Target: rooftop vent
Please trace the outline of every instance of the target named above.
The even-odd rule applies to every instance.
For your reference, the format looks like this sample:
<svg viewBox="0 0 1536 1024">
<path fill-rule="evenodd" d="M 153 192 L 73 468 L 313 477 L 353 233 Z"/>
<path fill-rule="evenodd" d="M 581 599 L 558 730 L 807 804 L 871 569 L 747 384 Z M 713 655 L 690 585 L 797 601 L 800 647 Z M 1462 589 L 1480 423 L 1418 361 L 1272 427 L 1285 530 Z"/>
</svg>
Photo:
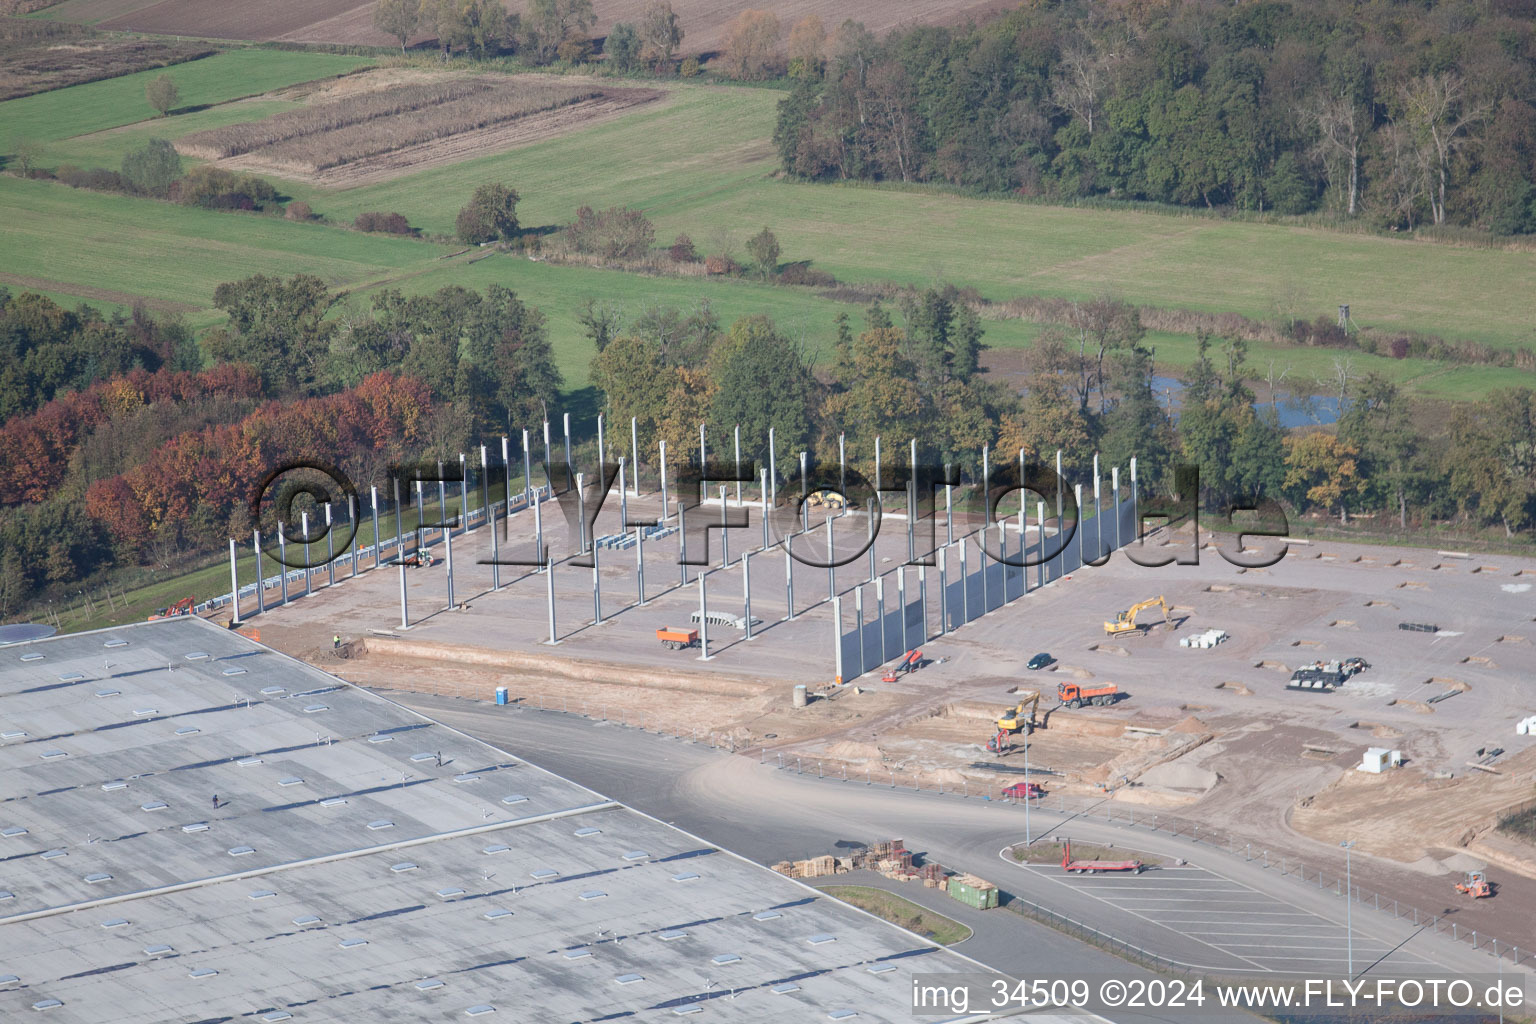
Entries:
<svg viewBox="0 0 1536 1024">
<path fill-rule="evenodd" d="M 545 868 L 541 868 L 530 872 L 530 877 L 540 881 L 551 879 L 559 876 L 559 872 L 553 869 Z"/>
<path fill-rule="evenodd" d="M 279 786 L 290 786 L 303 784 L 304 780 L 302 777 L 291 776 L 279 779 Z"/>
<path fill-rule="evenodd" d="M 262 688 L 259 692 L 262 696 L 275 696 L 286 692 L 285 688 L 280 686 L 270 686 Z"/>
<path fill-rule="evenodd" d="M 123 780 L 114 780 L 102 784 L 101 789 L 108 792 L 126 789 L 129 784 Z"/>
<path fill-rule="evenodd" d="M 119 689 L 107 688 L 95 692 L 95 696 L 99 698 L 106 698 L 121 695 L 121 691 Z"/>
<path fill-rule="evenodd" d="M 763 921 L 778 919 L 783 915 L 777 911 L 771 910 L 766 910 L 753 915 L 754 920 Z"/>
<path fill-rule="evenodd" d="M 667 942 L 681 939 L 688 936 L 688 931 L 681 929 L 669 929 L 659 933 L 658 938 L 662 941 Z"/>
<path fill-rule="evenodd" d="M 187 736 L 201 732 L 199 728 L 192 726 L 185 726 L 177 729 L 175 733 L 178 736 Z"/>
<path fill-rule="evenodd" d="M 141 805 L 141 810 L 147 812 L 168 809 L 168 804 L 163 801 L 152 801 Z"/>
<path fill-rule="evenodd" d="M 457 784 L 480 782 L 481 776 L 473 773 L 463 773 L 455 776 L 453 780 Z"/>
<path fill-rule="evenodd" d="M 303 710 L 308 714 L 323 712 L 328 710 L 328 706 L 323 704 L 314 704 L 306 706 Z"/>
<path fill-rule="evenodd" d="M 401 862 L 391 866 L 391 871 L 397 873 L 402 873 L 410 871 L 417 870 L 418 865 L 412 862 Z"/>
<path fill-rule="evenodd" d="M 315 915 L 302 915 L 292 919 L 292 923 L 296 926 L 302 928 L 321 923 L 321 918 Z"/>
<path fill-rule="evenodd" d="M 599 890 L 590 890 L 582 892 L 579 896 L 580 900 L 587 901 L 604 898 L 608 895 L 605 891 Z"/>
<path fill-rule="evenodd" d="M 627 985 L 637 983 L 644 980 L 643 975 L 635 973 L 627 973 L 615 977 L 614 981 L 620 985 Z"/>
<path fill-rule="evenodd" d="M 872 974 L 882 974 L 896 971 L 896 966 L 888 963 L 874 964 L 867 968 L 868 972 Z"/>
<path fill-rule="evenodd" d="M 32 1003 L 32 1009 L 40 1011 L 55 1008 L 64 1005 L 62 1001 L 55 998 L 48 998 Z"/>
<path fill-rule="evenodd" d="M 6 901 L 15 898 L 13 892 L 6 890 L 0 890 L 0 902 Z"/>
<path fill-rule="evenodd" d="M 105 642 L 102 647 L 115 649 L 127 646 L 129 642 L 120 638 L 115 638 Z"/>
<path fill-rule="evenodd" d="M 73 682 L 82 681 L 87 677 L 82 673 L 74 672 L 59 674 L 60 681 L 67 682 Z"/>
<path fill-rule="evenodd" d="M 8 974 L 6 975 L 0 975 L 0 986 L 7 986 L 19 983 L 20 979 L 18 976 Z"/>
<path fill-rule="evenodd" d="M 465 895 L 465 890 L 458 887 L 447 887 L 437 890 L 436 895 L 440 898 L 446 900 L 452 899 L 460 896 Z"/>
<path fill-rule="evenodd" d="M 209 830 L 209 825 L 205 822 L 196 822 L 182 826 L 183 833 L 195 833 Z"/>
<path fill-rule="evenodd" d="M 263 763 L 263 758 L 253 756 L 239 759 L 236 762 L 239 767 L 250 767 L 259 765 Z"/>
<path fill-rule="evenodd" d="M 496 855 L 509 852 L 510 847 L 504 844 L 494 844 L 484 848 L 482 852 L 486 855 Z"/>
<path fill-rule="evenodd" d="M 700 878 L 699 874 L 692 872 L 685 872 L 672 876 L 671 880 L 674 882 L 686 882 L 696 880 Z"/>
<path fill-rule="evenodd" d="M 367 742 L 374 743 L 380 743 L 393 741 L 394 737 L 389 735 L 380 734 L 376 734 L 369 737 Z"/>
<path fill-rule="evenodd" d="M 130 923 L 127 919 L 121 918 L 113 918 L 101 922 L 101 927 L 105 929 L 113 929 L 126 926 Z"/>
<path fill-rule="evenodd" d="M 153 957 L 165 955 L 174 952 L 174 948 L 166 944 L 154 944 L 143 948 L 144 955 Z"/>
<path fill-rule="evenodd" d="M 529 800 L 525 795 L 519 794 L 512 794 L 503 798 L 502 803 L 509 805 L 515 805 Z"/>
<path fill-rule="evenodd" d="M 244 674 L 248 671 L 244 668 L 235 666 L 225 668 L 221 673 L 226 676 L 235 676 Z"/>
<path fill-rule="evenodd" d="M 41 854 L 41 858 L 45 860 L 50 860 L 67 856 L 67 851 L 57 848 L 45 851 Z"/>
<path fill-rule="evenodd" d="M 410 756 L 410 761 L 417 763 L 428 761 L 436 761 L 437 755 L 431 752 L 419 752 Z"/>
<path fill-rule="evenodd" d="M 28 834 L 28 830 L 24 827 L 18 826 L 12 826 L 0 831 L 0 837 L 12 838 Z"/>
<path fill-rule="evenodd" d="M 350 938 L 339 941 L 338 947 L 342 949 L 350 949 L 357 948 L 368 945 L 368 940 L 360 938 Z"/>
<path fill-rule="evenodd" d="M 133 716 L 138 717 L 147 717 L 159 714 L 156 708 L 137 708 L 132 711 Z"/>
<path fill-rule="evenodd" d="M 574 836 L 584 838 L 600 834 L 602 829 L 590 826 L 577 829 L 573 833 Z"/>
<path fill-rule="evenodd" d="M 631 850 L 623 854 L 624 861 L 637 861 L 649 858 L 649 853 L 642 850 Z"/>
<path fill-rule="evenodd" d="M 110 881 L 113 877 L 110 873 L 98 872 L 85 875 L 83 880 L 88 883 L 95 884 Z"/>
<path fill-rule="evenodd" d="M 384 819 L 378 819 L 368 823 L 366 827 L 370 830 L 380 830 L 392 828 L 395 824 L 392 820 Z"/>
<path fill-rule="evenodd" d="M 775 994 L 785 994 L 800 991 L 800 986 L 793 982 L 786 981 L 771 986 L 770 991 Z"/>
<path fill-rule="evenodd" d="M 482 915 L 487 920 L 498 920 L 514 915 L 511 910 L 504 908 L 495 908 Z"/>
<path fill-rule="evenodd" d="M 229 855 L 234 856 L 243 856 L 253 854 L 256 852 L 254 848 L 249 846 L 237 846 L 228 850 Z"/>
<path fill-rule="evenodd" d="M 292 1019 L 292 1014 L 284 1010 L 274 1010 L 261 1015 L 260 1020 L 267 1024 L 271 1024 Z"/>
<path fill-rule="evenodd" d="M 320 805 L 324 807 L 329 807 L 346 804 L 347 802 L 346 798 L 341 796 L 333 796 L 324 798 L 319 801 Z"/>
<path fill-rule="evenodd" d="M 276 891 L 265 889 L 253 890 L 248 894 L 248 898 L 254 901 L 272 897 L 276 895 Z"/>
<path fill-rule="evenodd" d="M 207 652 L 199 651 L 192 651 L 194 652 L 189 652 L 184 655 L 185 660 L 191 661 L 207 659 L 209 656 Z"/>
<path fill-rule="evenodd" d="M 428 991 L 438 989 L 444 987 L 444 983 L 441 979 L 435 978 L 426 978 L 415 983 L 415 988 L 420 991 Z"/>
<path fill-rule="evenodd" d="M 711 958 L 711 963 L 718 966 L 739 962 L 743 959 L 739 954 L 729 953 L 719 954 Z"/>
<path fill-rule="evenodd" d="M 836 941 L 836 936 L 829 933 L 821 933 L 810 936 L 806 939 L 807 943 L 813 945 L 818 945 Z"/>
<path fill-rule="evenodd" d="M 67 756 L 67 752 L 59 749 L 49 749 L 41 752 L 40 757 L 44 759 L 52 759 Z"/>
<path fill-rule="evenodd" d="M 8 730 L 0 733 L 0 738 L 6 741 L 28 737 L 28 733 L 22 730 Z"/>
<path fill-rule="evenodd" d="M 488 1004 L 480 1004 L 469 1007 L 464 1011 L 467 1016 L 478 1016 L 496 1012 L 496 1008 L 492 1005 Z"/>
<path fill-rule="evenodd" d="M 195 968 L 189 971 L 189 977 L 193 979 L 201 979 L 215 976 L 219 973 L 216 969 L 203 967 L 201 968 Z"/>
<path fill-rule="evenodd" d="M 587 958 L 592 956 L 591 950 L 583 948 L 566 950 L 563 954 L 564 958 L 571 960 L 575 960 Z"/>
<path fill-rule="evenodd" d="M 680 1016 L 696 1014 L 703 1012 L 702 1007 L 695 1005 L 676 1007 L 673 1011 L 674 1014 Z"/>
<path fill-rule="evenodd" d="M 841 1009 L 830 1011 L 827 1015 L 828 1018 L 835 1021 L 849 1020 L 858 1016 L 856 1011 L 849 1009 Z"/>
</svg>

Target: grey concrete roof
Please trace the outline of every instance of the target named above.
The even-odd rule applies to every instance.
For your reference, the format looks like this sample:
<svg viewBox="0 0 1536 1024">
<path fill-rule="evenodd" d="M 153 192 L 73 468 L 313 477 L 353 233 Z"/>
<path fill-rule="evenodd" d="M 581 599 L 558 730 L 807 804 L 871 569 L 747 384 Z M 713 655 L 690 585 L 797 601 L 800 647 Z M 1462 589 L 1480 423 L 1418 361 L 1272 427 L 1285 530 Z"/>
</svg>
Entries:
<svg viewBox="0 0 1536 1024">
<path fill-rule="evenodd" d="M 814 1021 L 846 1007 L 865 1021 L 910 1020 L 911 974 L 984 969 L 604 797 L 211 624 L 188 618 L 35 641 L 0 652 L 0 967 L 0 1016 L 12 1020 L 38 1005 L 51 1021 L 159 1023 L 249 1020 L 400 1022 L 461 1019 L 471 1007 L 494 1006 L 496 1020 L 578 1022 L 620 1015 L 637 1021 L 678 1019 L 675 1011 L 697 1005 L 696 1021 Z"/>
</svg>

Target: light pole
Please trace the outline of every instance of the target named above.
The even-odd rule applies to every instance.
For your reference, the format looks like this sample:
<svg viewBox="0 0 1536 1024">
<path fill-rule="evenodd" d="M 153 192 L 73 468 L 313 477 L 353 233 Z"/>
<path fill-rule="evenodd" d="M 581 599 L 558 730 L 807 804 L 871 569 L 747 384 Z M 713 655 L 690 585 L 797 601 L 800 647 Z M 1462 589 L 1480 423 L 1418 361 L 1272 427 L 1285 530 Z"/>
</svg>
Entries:
<svg viewBox="0 0 1536 1024">
<path fill-rule="evenodd" d="M 1026 812 L 1025 816 L 1026 834 L 1026 848 L 1032 843 L 1030 824 L 1030 813 L 1032 801 L 1029 780 L 1029 732 L 1026 731 L 1024 745 L 1024 764 Z M 1027 725 L 1025 730 L 1031 729 Z"/>
<path fill-rule="evenodd" d="M 1346 900 L 1347 962 L 1349 978 L 1353 979 L 1352 936 L 1352 889 L 1350 851 L 1355 844 L 1354 840 L 1341 842 L 1340 846 L 1346 851 Z"/>
</svg>

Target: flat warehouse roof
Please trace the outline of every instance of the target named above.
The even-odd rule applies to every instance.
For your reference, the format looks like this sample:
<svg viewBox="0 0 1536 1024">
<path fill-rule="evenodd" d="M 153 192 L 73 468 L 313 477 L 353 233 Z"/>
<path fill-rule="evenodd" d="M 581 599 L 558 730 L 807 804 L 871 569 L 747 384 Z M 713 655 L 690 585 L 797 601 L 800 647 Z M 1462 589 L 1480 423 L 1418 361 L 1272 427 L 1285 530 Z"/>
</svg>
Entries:
<svg viewBox="0 0 1536 1024">
<path fill-rule="evenodd" d="M 202 620 L 189 617 L 17 644 L 0 651 L 0 1009 L 7 1019 L 33 1007 L 56 1021 L 156 1023 L 249 1020 L 408 1022 L 482 1017 L 563 1024 L 622 1015 L 637 1020 L 689 1019 L 764 1022 L 823 1020 L 846 1009 L 869 1021 L 909 1021 L 913 973 L 978 972 L 986 969 L 544 770 Z"/>
</svg>

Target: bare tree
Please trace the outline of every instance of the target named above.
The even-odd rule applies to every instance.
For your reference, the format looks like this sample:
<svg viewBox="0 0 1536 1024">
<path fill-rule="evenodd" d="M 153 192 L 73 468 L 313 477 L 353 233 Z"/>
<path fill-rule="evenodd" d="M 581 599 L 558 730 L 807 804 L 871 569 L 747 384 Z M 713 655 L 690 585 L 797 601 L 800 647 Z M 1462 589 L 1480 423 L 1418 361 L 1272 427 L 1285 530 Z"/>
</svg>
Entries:
<svg viewBox="0 0 1536 1024">
<path fill-rule="evenodd" d="M 1318 133 L 1318 139 L 1313 148 L 1313 156 L 1322 162 L 1330 191 L 1336 198 L 1343 192 L 1345 199 L 1344 206 L 1349 216 L 1355 216 L 1359 191 L 1360 149 L 1364 127 L 1368 123 L 1365 112 L 1347 97 L 1321 97 L 1307 108 L 1304 115 Z"/>
<path fill-rule="evenodd" d="M 1388 169 L 1386 175 L 1378 177 L 1373 184 L 1369 198 L 1376 204 L 1405 220 L 1409 230 L 1413 230 L 1415 209 L 1426 192 L 1426 167 L 1423 160 L 1425 152 L 1415 145 L 1410 131 L 1399 123 L 1389 122 L 1378 133 Z"/>
<path fill-rule="evenodd" d="M 1404 119 L 1421 149 L 1427 149 L 1431 159 L 1421 160 L 1430 176 L 1426 183 L 1434 224 L 1445 222 L 1445 196 L 1451 158 L 1469 141 L 1464 134 L 1470 125 L 1484 117 L 1488 109 L 1467 105 L 1464 80 L 1452 71 L 1420 76 L 1401 86 L 1400 96 L 1404 110 Z"/>
<path fill-rule="evenodd" d="M 1103 99 L 1111 85 L 1114 67 L 1118 60 L 1117 54 L 1109 52 L 1084 33 L 1078 33 L 1063 46 L 1058 67 L 1051 80 L 1051 98 L 1057 107 L 1082 121 L 1091 136 L 1095 128 L 1095 118 Z"/>
</svg>

